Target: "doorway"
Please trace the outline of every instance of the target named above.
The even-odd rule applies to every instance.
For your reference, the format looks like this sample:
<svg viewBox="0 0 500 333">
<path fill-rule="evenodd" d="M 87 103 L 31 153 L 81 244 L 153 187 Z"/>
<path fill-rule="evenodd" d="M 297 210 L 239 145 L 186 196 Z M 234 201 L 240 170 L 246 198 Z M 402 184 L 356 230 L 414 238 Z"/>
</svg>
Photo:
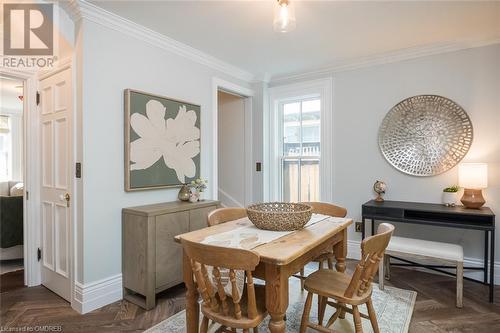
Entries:
<svg viewBox="0 0 500 333">
<path fill-rule="evenodd" d="M 23 116 L 24 112 L 24 80 L 2 75 L 0 79 L 0 188 L 0 263 L 1 285 L 2 293 L 6 289 L 13 289 L 24 286 L 24 232 L 23 223 L 24 209 L 23 205 L 24 187 L 24 150 L 23 146 L 24 136 Z"/>
<path fill-rule="evenodd" d="M 219 181 L 218 186 L 218 197 L 222 205 L 228 207 L 244 207 L 246 202 L 245 195 L 245 153 L 246 155 L 245 146 L 245 98 L 235 94 L 219 91 L 218 96 L 218 177 Z"/>
<path fill-rule="evenodd" d="M 58 68 L 37 77 L 33 74 L 4 71 L 0 77 L 16 81 L 16 93 L 10 92 L 7 81 L 2 82 L 1 119 L 4 123 L 2 132 L 7 133 L 6 163 L 0 164 L 0 171 L 4 176 L 0 183 L 1 190 L 7 189 L 10 197 L 17 193 L 22 210 L 20 235 L 22 248 L 20 258 L 25 272 L 18 275 L 15 285 L 21 287 L 43 285 L 69 302 L 72 302 L 73 276 L 73 210 L 72 206 L 74 153 L 73 138 L 73 99 L 71 62 L 66 62 Z M 15 97 L 20 101 L 21 107 L 17 109 L 20 117 L 19 121 L 13 118 L 13 111 L 3 106 Z M 11 238 L 6 236 L 2 219 L 2 240 Z M 12 250 L 11 244 L 1 244 L 2 249 Z M 6 215 L 2 206 L 0 219 Z"/>
<path fill-rule="evenodd" d="M 213 197 L 221 202 L 222 206 L 231 207 L 244 207 L 253 202 L 253 171 L 252 126 L 252 106 L 253 90 L 218 79 L 214 79 L 214 120 L 213 127 L 215 131 L 214 135 L 213 178 Z"/>
<path fill-rule="evenodd" d="M 72 255 L 71 236 L 73 232 L 72 224 L 73 170 L 73 113 L 71 68 L 67 68 L 45 77 L 39 82 L 40 97 L 38 126 L 40 130 L 41 155 L 39 164 L 40 168 L 40 214 L 41 240 L 40 244 L 41 256 L 41 283 L 46 287 L 71 303 Z"/>
</svg>

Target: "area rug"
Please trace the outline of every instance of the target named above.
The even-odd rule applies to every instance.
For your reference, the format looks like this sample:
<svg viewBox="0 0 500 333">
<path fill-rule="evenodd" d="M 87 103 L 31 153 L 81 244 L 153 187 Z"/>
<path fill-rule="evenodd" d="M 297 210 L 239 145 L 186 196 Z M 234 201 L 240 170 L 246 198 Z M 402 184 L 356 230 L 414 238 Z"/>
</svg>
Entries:
<svg viewBox="0 0 500 333">
<path fill-rule="evenodd" d="M 412 315 L 417 293 L 413 291 L 386 286 L 383 291 L 379 290 L 377 285 L 374 283 L 372 297 L 379 325 L 380 331 L 386 333 L 407 333 Z M 299 332 L 302 313 L 307 292 L 300 292 L 300 286 L 295 283 L 290 283 L 290 288 L 298 288 L 299 292 L 294 295 L 290 295 L 290 301 L 286 316 L 286 333 Z M 183 310 L 146 331 L 148 333 L 185 333 L 185 311 Z M 351 314 L 346 314 L 346 318 L 337 320 L 333 327 L 343 333 L 349 333 L 354 332 L 354 328 Z M 317 322 L 317 300 L 314 298 L 310 317 L 312 322 Z M 366 319 L 362 319 L 363 329 L 364 332 L 373 332 L 370 322 Z M 261 332 L 268 332 L 267 328 L 269 317 L 259 327 Z M 333 312 L 332 307 L 327 307 L 327 312 L 325 316 L 325 322 Z M 218 326 L 213 325 L 208 332 L 212 333 L 217 333 Z M 364 304 L 360 309 L 363 313 L 368 313 Z M 317 332 L 310 329 L 306 332 Z"/>
</svg>

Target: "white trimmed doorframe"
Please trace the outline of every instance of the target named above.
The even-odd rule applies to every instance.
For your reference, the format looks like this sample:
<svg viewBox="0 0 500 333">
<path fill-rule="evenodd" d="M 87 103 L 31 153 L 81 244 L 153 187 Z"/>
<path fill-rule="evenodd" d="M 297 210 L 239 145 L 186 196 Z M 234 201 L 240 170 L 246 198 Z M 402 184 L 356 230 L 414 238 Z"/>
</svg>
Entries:
<svg viewBox="0 0 500 333">
<path fill-rule="evenodd" d="M 69 213 L 70 219 L 68 244 L 69 248 L 69 263 L 70 299 L 71 307 L 81 313 L 78 301 L 76 298 L 76 289 L 77 265 L 76 257 L 77 222 L 78 213 L 81 202 L 81 198 L 77 194 L 77 189 L 78 183 L 74 171 L 77 160 L 78 145 L 80 141 L 77 136 L 78 121 L 76 103 L 76 74 L 74 65 L 75 61 L 75 56 L 73 56 L 60 60 L 57 67 L 50 70 L 39 73 L 37 79 L 37 83 L 66 70 L 70 70 L 71 82 L 71 102 L 72 110 L 70 136 L 71 134 L 71 153 L 67 161 L 70 167 L 70 177 L 68 189 L 71 194 L 70 209 Z M 41 217 L 41 188 L 38 186 L 41 182 L 41 172 L 38 172 L 36 182 L 38 189 L 35 205 L 38 213 L 38 217 Z M 38 115 L 41 111 L 39 106 L 35 106 L 37 111 L 37 118 L 32 121 L 32 126 L 36 129 L 36 133 L 38 142 L 42 142 L 41 135 L 38 125 L 39 119 Z M 37 155 L 37 167 L 36 172 L 40 171 L 42 167 L 41 162 L 41 157 Z M 39 273 L 39 284 L 41 284 L 41 271 L 42 259 L 38 265 Z M 41 249 L 41 224 L 38 225 L 39 239 L 39 246 Z M 42 150 L 38 149 L 38 154 Z"/>
<path fill-rule="evenodd" d="M 7 68 L 1 68 L 0 74 L 15 78 L 23 81 L 23 94 L 24 98 L 23 105 L 23 179 L 25 191 L 30 196 L 24 195 L 23 202 L 23 225 L 24 233 L 23 237 L 24 273 L 24 284 L 29 287 L 41 285 L 41 261 L 39 262 L 37 256 L 37 251 L 41 246 L 41 228 L 38 222 L 40 218 L 40 173 L 41 167 L 39 154 L 41 150 L 39 146 L 41 141 L 39 127 L 39 109 L 36 103 L 36 97 L 39 81 L 67 69 L 71 70 L 72 97 L 73 113 L 76 114 L 75 81 L 73 57 L 58 61 L 58 67 L 48 71 L 39 73 L 26 71 L 19 71 Z M 72 209 L 70 213 L 71 221 L 69 240 L 70 255 L 69 262 L 69 269 L 71 288 L 71 305 L 74 309 L 78 309 L 75 297 L 76 258 L 75 251 L 76 214 L 78 203 L 76 199 L 76 182 L 74 178 L 70 185 L 73 196 L 71 204 Z M 70 165 L 75 165 L 77 147 L 76 132 L 72 130 L 73 140 L 73 151 L 69 161 Z M 74 129 L 77 117 L 73 116 L 73 125 Z"/>
<path fill-rule="evenodd" d="M 212 113 L 212 145 L 213 149 L 212 162 L 212 198 L 217 201 L 218 197 L 218 113 L 218 92 L 223 91 L 241 96 L 245 99 L 245 172 L 245 200 L 244 205 L 250 204 L 253 199 L 253 149 L 252 136 L 253 126 L 252 122 L 253 116 L 252 103 L 252 99 L 254 95 L 254 90 L 214 77 L 212 81 L 212 98 L 213 102 Z"/>
<path fill-rule="evenodd" d="M 37 250 L 40 246 L 40 231 L 35 221 L 39 215 L 37 213 L 37 199 L 39 202 L 38 175 L 38 160 L 35 147 L 37 143 L 38 133 L 37 123 L 38 117 L 38 113 L 32 111 L 37 110 L 36 97 L 38 78 L 36 72 L 23 71 L 19 71 L 7 68 L 1 68 L 0 74 L 23 81 L 23 154 L 23 179 L 25 191 L 29 196 L 29 201 L 26 194 L 23 196 L 23 246 L 24 268 L 24 284 L 29 287 L 41 284 L 41 277 L 40 264 L 37 259 Z"/>
</svg>

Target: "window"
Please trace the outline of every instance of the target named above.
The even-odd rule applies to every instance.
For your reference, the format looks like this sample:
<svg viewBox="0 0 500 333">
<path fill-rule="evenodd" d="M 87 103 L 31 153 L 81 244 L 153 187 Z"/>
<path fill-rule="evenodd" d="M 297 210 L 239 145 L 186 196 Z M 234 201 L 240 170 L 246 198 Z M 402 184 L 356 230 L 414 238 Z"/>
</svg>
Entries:
<svg viewBox="0 0 500 333">
<path fill-rule="evenodd" d="M 12 148 L 11 141 L 10 120 L 8 116 L 0 115 L 0 181 L 10 180 L 12 175 Z"/>
<path fill-rule="evenodd" d="M 333 198 L 333 112 L 332 103 L 333 81 L 331 77 L 323 78 L 280 85 L 269 88 L 269 109 L 264 112 L 263 154 L 264 158 L 263 179 L 263 201 L 320 201 L 331 202 Z"/>
<path fill-rule="evenodd" d="M 320 173 L 321 139 L 321 100 L 317 97 L 314 98 L 302 99 L 291 101 L 281 102 L 279 105 L 281 122 L 282 140 L 280 144 L 282 150 L 280 158 L 281 162 L 281 197 L 283 201 L 295 202 L 304 201 L 319 201 L 320 197 L 320 186 L 319 179 Z"/>
</svg>

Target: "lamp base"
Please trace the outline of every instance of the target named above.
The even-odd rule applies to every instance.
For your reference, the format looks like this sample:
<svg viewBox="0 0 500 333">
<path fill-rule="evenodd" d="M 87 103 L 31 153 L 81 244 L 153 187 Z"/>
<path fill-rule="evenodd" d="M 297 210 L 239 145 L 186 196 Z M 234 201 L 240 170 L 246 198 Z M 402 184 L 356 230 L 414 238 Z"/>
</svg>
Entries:
<svg viewBox="0 0 500 333">
<path fill-rule="evenodd" d="M 484 205 L 485 201 L 482 195 L 482 190 L 474 189 L 464 189 L 464 193 L 462 199 L 461 197 L 461 201 L 465 207 L 474 209 L 478 209 Z"/>
</svg>

